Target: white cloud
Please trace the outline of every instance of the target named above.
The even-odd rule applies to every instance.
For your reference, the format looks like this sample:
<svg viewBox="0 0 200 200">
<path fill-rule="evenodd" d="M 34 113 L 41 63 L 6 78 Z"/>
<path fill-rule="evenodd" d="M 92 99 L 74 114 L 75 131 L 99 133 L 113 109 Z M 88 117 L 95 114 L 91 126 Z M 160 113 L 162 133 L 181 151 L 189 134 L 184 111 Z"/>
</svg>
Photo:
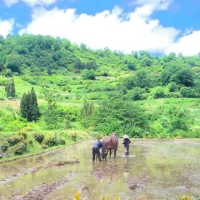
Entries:
<svg viewBox="0 0 200 200">
<path fill-rule="evenodd" d="M 3 0 L 3 1 L 7 7 L 9 7 L 14 4 L 19 2 L 19 0 Z"/>
<path fill-rule="evenodd" d="M 125 13 L 122 9 L 116 6 L 112 11 L 105 10 L 105 11 L 93 15 L 83 14 L 77 15 L 75 9 L 61 9 L 55 8 L 51 10 L 47 10 L 43 8 L 33 8 L 32 21 L 24 28 L 19 31 L 19 35 L 24 33 L 33 34 L 50 35 L 54 37 L 68 38 L 70 41 L 79 45 L 83 43 L 93 49 L 102 49 L 106 47 L 110 48 L 112 50 L 119 50 L 129 54 L 132 51 L 146 50 L 152 52 L 167 53 L 171 52 L 182 53 L 185 55 L 193 55 L 200 52 L 200 43 L 198 39 L 200 36 L 200 31 L 186 30 L 184 35 L 180 37 L 180 31 L 173 27 L 163 27 L 158 19 L 151 19 L 152 13 L 156 10 L 162 10 L 168 8 L 172 0 L 136 0 L 137 6 L 135 10 L 129 13 Z"/>
<path fill-rule="evenodd" d="M 30 6 L 33 7 L 37 5 L 47 6 L 52 4 L 56 2 L 58 0 L 21 0 L 26 3 Z"/>
<path fill-rule="evenodd" d="M 151 6 L 152 10 L 167 10 L 169 6 L 172 2 L 174 0 L 134 0 L 130 3 L 133 5 L 137 5 L 142 6 L 147 5 Z"/>
<path fill-rule="evenodd" d="M 179 31 L 171 27 L 163 27 L 158 20 L 153 20 L 149 18 L 152 13 L 152 8 L 148 5 L 137 8 L 133 13 L 124 13 L 119 7 L 115 7 L 111 12 L 106 10 L 93 16 L 85 14 L 78 15 L 75 13 L 75 9 L 60 10 L 56 8 L 48 11 L 44 9 L 34 9 L 32 17 L 32 22 L 24 29 L 20 30 L 20 34 L 26 33 L 33 34 L 51 35 L 55 37 L 59 36 L 62 38 L 66 38 L 75 43 L 79 44 L 84 43 L 91 48 L 96 49 L 108 47 L 112 50 L 121 50 L 128 53 L 132 51 L 144 50 L 161 52 L 172 44 Z"/>
<path fill-rule="evenodd" d="M 58 0 L 22 0 L 20 1 L 24 2 L 30 6 L 31 7 L 38 6 L 36 5 L 46 6 L 50 5 L 56 2 Z M 14 4 L 19 2 L 20 0 L 3 0 L 6 5 L 7 6 L 9 7 Z"/>
<path fill-rule="evenodd" d="M 197 55 L 200 51 L 200 39 L 199 41 L 200 35 L 200 31 L 194 31 L 182 37 L 175 43 L 171 46 L 166 49 L 165 53 L 175 52 L 177 54 L 182 53 L 184 55 Z"/>
<path fill-rule="evenodd" d="M 14 20 L 13 19 L 7 20 L 1 20 L 0 18 L 0 35 L 3 35 L 5 37 L 9 34 L 13 33 L 12 32 L 13 27 L 14 23 Z"/>
</svg>

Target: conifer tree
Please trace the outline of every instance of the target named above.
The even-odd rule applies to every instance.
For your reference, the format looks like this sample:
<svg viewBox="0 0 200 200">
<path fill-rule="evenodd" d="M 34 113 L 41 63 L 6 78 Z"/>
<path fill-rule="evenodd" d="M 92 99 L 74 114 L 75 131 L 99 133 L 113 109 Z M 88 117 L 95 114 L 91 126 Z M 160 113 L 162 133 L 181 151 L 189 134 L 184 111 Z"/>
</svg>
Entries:
<svg viewBox="0 0 200 200">
<path fill-rule="evenodd" d="M 7 97 L 14 98 L 16 96 L 15 87 L 14 80 L 12 79 L 11 81 L 7 83 L 5 87 L 6 95 Z"/>
<path fill-rule="evenodd" d="M 31 121 L 35 121 L 38 120 L 39 116 L 40 118 L 40 114 L 38 106 L 37 97 L 33 87 L 32 88 L 30 94 L 30 109 L 31 117 L 30 115 Z"/>
<path fill-rule="evenodd" d="M 27 99 L 28 95 L 25 93 L 24 93 L 21 99 L 20 104 L 20 109 L 21 115 L 22 117 L 27 119 L 28 120 L 29 116 L 28 118 L 29 114 L 29 110 L 28 101 L 28 97 Z"/>
<path fill-rule="evenodd" d="M 24 93 L 20 102 L 20 110 L 22 117 L 26 118 L 28 122 L 29 121 L 37 121 L 39 119 L 40 115 L 39 109 L 38 106 L 37 97 L 35 93 L 34 88 L 32 88 L 31 91 L 32 92 Z"/>
</svg>

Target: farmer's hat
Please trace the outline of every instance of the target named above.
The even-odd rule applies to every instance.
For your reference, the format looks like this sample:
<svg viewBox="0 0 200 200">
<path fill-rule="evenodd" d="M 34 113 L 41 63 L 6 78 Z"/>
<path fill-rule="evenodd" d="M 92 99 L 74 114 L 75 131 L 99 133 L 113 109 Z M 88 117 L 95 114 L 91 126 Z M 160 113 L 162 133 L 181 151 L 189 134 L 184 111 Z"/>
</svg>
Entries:
<svg viewBox="0 0 200 200">
<path fill-rule="evenodd" d="M 130 137 L 128 135 L 124 135 L 123 138 L 125 139 Z"/>
</svg>

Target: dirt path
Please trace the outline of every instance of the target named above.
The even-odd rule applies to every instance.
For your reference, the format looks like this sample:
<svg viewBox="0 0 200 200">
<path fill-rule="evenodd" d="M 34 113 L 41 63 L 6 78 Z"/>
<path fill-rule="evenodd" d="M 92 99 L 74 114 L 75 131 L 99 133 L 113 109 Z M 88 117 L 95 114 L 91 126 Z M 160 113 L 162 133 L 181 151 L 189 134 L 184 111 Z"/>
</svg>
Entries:
<svg viewBox="0 0 200 200">
<path fill-rule="evenodd" d="M 18 100 L 8 100 L 4 101 L 0 101 L 0 107 L 3 107 L 10 106 L 14 109 L 19 109 L 20 105 L 20 101 Z"/>
</svg>

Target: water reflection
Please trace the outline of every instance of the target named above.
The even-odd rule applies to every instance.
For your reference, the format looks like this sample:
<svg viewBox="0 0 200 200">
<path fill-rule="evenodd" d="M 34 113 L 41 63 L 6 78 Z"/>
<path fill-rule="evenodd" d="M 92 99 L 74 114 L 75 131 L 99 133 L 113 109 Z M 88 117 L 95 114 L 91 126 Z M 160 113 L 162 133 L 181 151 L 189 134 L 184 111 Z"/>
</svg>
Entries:
<svg viewBox="0 0 200 200">
<path fill-rule="evenodd" d="M 124 172 L 123 173 L 126 179 L 127 178 L 129 177 L 130 164 L 129 157 L 125 157 L 123 167 Z"/>
<path fill-rule="evenodd" d="M 24 195 L 31 191 L 36 187 L 40 187 L 44 183 L 51 183 L 59 181 L 66 177 L 69 181 L 64 186 L 57 189 L 48 199 L 65 199 L 70 196 L 69 199 L 73 199 L 74 190 L 87 187 L 88 191 L 89 199 L 96 199 L 97 196 L 104 197 L 107 195 L 112 200 L 117 194 L 122 199 L 130 200 L 144 197 L 147 199 L 177 199 L 181 195 L 199 195 L 200 181 L 200 145 L 195 141 L 189 140 L 178 141 L 174 140 L 168 141 L 142 140 L 144 141 L 134 141 L 134 145 L 130 149 L 136 156 L 131 155 L 127 157 L 124 156 L 123 147 L 119 146 L 116 159 L 110 159 L 100 162 L 92 162 L 91 157 L 91 149 L 93 142 L 85 142 L 36 156 L 6 163 L 0 163 L 0 168 L 1 172 L 0 179 L 8 178 L 6 182 L 0 181 L 0 199 L 10 199 L 10 195 L 14 195 L 13 200 L 16 196 Z M 48 168 L 41 167 L 56 160 L 75 160 L 78 159 L 80 163 L 63 166 L 55 166 Z M 38 169 L 33 172 L 29 169 Z M 17 178 L 14 178 L 16 173 Z"/>
<path fill-rule="evenodd" d="M 41 155 L 37 157 L 36 157 L 35 161 L 38 163 L 44 163 L 44 159 L 42 155 Z"/>
<path fill-rule="evenodd" d="M 112 180 L 117 178 L 118 176 L 118 164 L 117 160 L 110 160 L 112 161 L 108 161 L 96 162 L 98 163 L 93 162 L 92 169 L 92 173 L 96 179 L 100 181 L 107 180 Z"/>
</svg>

